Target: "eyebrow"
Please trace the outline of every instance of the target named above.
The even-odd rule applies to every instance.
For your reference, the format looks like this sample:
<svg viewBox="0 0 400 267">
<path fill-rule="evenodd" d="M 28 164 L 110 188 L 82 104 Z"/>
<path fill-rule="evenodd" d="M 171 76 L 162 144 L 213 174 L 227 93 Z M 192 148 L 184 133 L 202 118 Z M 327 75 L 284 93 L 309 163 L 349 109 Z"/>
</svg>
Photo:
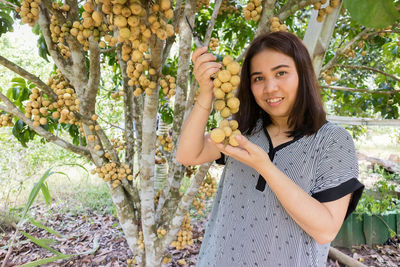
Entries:
<svg viewBox="0 0 400 267">
<path fill-rule="evenodd" d="M 273 71 L 283 67 L 285 67 L 289 68 L 291 66 L 282 64 L 277 66 L 276 66 L 272 68 L 271 67 L 271 71 Z M 260 72 L 254 72 L 250 74 L 250 78 L 251 77 L 254 75 L 258 75 L 263 73 Z"/>
</svg>

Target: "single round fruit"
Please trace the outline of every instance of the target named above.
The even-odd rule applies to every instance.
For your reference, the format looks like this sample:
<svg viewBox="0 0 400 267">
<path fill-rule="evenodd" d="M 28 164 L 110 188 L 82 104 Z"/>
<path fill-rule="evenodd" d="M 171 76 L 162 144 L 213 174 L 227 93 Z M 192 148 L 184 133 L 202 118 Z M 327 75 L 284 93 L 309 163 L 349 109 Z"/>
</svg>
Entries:
<svg viewBox="0 0 400 267">
<path fill-rule="evenodd" d="M 217 143 L 221 143 L 225 138 L 225 134 L 224 130 L 223 130 L 220 128 L 216 128 L 212 130 L 210 134 L 210 138 L 215 142 Z"/>
</svg>

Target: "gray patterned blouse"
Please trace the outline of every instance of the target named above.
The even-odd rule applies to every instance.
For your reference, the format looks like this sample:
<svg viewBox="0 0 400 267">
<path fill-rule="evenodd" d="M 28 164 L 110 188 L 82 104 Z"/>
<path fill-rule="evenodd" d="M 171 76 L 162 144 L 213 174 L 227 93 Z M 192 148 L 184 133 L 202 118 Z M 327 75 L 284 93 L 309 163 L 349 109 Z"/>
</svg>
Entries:
<svg viewBox="0 0 400 267">
<path fill-rule="evenodd" d="M 273 192 L 268 186 L 263 177 L 250 167 L 231 157 L 225 159 L 224 155 L 216 163 L 226 163 L 222 174 L 205 233 L 196 267 L 209 267 L 264 266 L 303 267 L 308 266 L 325 267 L 330 244 L 320 245 L 300 227 L 296 223 L 282 206 Z M 307 193 L 321 202 L 326 202 L 336 200 L 348 194 L 353 193 L 345 218 L 353 212 L 361 196 L 364 186 L 357 180 L 358 174 L 358 162 L 353 141 L 349 133 L 344 129 L 329 122 L 325 123 L 318 132 L 310 136 L 302 136 L 271 149 L 272 143 L 267 131 L 259 121 L 256 133 L 248 136 L 249 140 L 261 147 L 266 151 L 275 165 Z"/>
</svg>

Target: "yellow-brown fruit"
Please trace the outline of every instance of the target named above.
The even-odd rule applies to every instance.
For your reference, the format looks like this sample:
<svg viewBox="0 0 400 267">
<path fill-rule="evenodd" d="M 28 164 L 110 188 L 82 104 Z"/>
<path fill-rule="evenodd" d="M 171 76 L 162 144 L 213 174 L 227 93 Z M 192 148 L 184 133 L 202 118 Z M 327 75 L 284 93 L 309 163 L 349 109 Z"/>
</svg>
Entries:
<svg viewBox="0 0 400 267">
<path fill-rule="evenodd" d="M 92 18 L 97 26 L 101 24 L 100 23 L 103 21 L 103 17 L 101 13 L 97 11 L 94 11 L 92 14 Z"/>
<path fill-rule="evenodd" d="M 214 94 L 217 100 L 218 99 L 224 99 L 225 95 L 224 90 L 223 92 L 220 88 L 214 87 Z"/>
<path fill-rule="evenodd" d="M 227 70 L 233 75 L 234 75 L 238 74 L 240 70 L 240 66 L 239 63 L 232 61 L 234 62 L 229 63 L 227 66 Z"/>
<path fill-rule="evenodd" d="M 231 83 L 227 82 L 225 84 L 224 82 L 221 86 L 221 90 L 226 93 L 230 93 L 233 89 L 233 87 Z"/>
<path fill-rule="evenodd" d="M 119 15 L 114 18 L 114 25 L 120 28 L 126 27 L 127 23 L 127 19 L 123 16 L 121 15 Z"/>
<path fill-rule="evenodd" d="M 99 145 L 97 145 L 93 148 L 96 150 L 100 150 L 101 148 L 101 146 Z"/>
<path fill-rule="evenodd" d="M 240 103 L 239 99 L 235 97 L 231 97 L 233 98 L 229 98 L 227 102 L 227 106 L 232 109 L 237 109 L 239 107 Z"/>
<path fill-rule="evenodd" d="M 122 28 L 120 28 L 120 35 L 119 35 L 122 39 L 127 40 L 129 39 L 131 34 L 130 30 L 126 27 Z"/>
<path fill-rule="evenodd" d="M 223 100 L 216 100 L 214 103 L 214 109 L 219 110 L 219 111 L 223 109 L 224 107 L 225 109 L 225 101 Z"/>
<path fill-rule="evenodd" d="M 224 82 L 228 82 L 231 78 L 231 73 L 227 70 L 222 70 L 218 72 L 218 76 L 217 76 L 220 81 L 224 83 Z"/>
<path fill-rule="evenodd" d="M 170 9 L 171 5 L 170 0 L 161 0 L 160 4 L 160 8 L 162 11 L 166 11 L 166 10 Z"/>
<path fill-rule="evenodd" d="M 225 118 L 229 118 L 227 117 L 231 116 L 232 112 L 231 111 L 228 107 L 224 107 L 221 111 L 220 113 L 221 117 Z"/>
<path fill-rule="evenodd" d="M 219 80 L 221 79 L 215 78 L 213 82 L 214 86 L 218 88 L 222 85 L 222 82 Z"/>
<path fill-rule="evenodd" d="M 232 129 L 228 126 L 224 127 L 223 129 L 226 137 L 229 137 L 232 133 Z"/>
<path fill-rule="evenodd" d="M 234 88 L 235 88 L 239 85 L 240 81 L 240 77 L 237 75 L 233 75 L 230 80 L 229 82 L 230 82 L 233 87 Z"/>
<path fill-rule="evenodd" d="M 229 138 L 229 144 L 232 146 L 238 146 L 239 144 L 236 139 L 236 136 L 239 134 L 234 134 L 234 131 Z"/>
<path fill-rule="evenodd" d="M 237 130 L 238 128 L 238 122 L 235 120 L 231 120 L 230 122 L 229 120 L 229 125 L 233 131 Z"/>
<path fill-rule="evenodd" d="M 223 130 L 220 128 L 216 128 L 212 130 L 210 134 L 210 138 L 215 142 L 217 143 L 221 143 L 225 138 L 225 134 L 224 130 Z"/>
<path fill-rule="evenodd" d="M 228 120 L 227 119 L 223 119 L 219 124 L 219 128 L 221 128 L 221 129 L 225 127 L 229 127 L 230 125 Z"/>
<path fill-rule="evenodd" d="M 231 63 L 234 62 L 234 60 L 232 56 L 228 55 L 224 57 L 223 60 L 223 65 L 225 66 L 229 66 L 227 65 Z"/>
</svg>

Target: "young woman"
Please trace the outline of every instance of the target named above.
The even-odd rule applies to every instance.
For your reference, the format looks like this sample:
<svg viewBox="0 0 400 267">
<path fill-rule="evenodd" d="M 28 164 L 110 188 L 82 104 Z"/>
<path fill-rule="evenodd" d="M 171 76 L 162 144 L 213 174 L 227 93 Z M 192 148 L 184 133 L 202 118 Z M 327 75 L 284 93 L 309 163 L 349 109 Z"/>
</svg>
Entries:
<svg viewBox="0 0 400 267">
<path fill-rule="evenodd" d="M 241 72 L 241 81 L 237 93 L 240 103 L 240 110 L 234 117 L 239 123 L 239 128 L 243 135 L 237 137 L 238 147 L 213 143 L 204 133 L 213 97 L 213 84 L 209 77 L 222 66 L 203 47 L 193 53 L 194 73 L 200 87 L 200 93 L 193 109 L 184 124 L 177 151 L 177 161 L 185 165 L 196 165 L 215 160 L 225 165 L 204 237 L 197 265 L 201 267 L 218 266 L 312 266 L 325 267 L 331 240 L 335 238 L 345 218 L 355 209 L 364 187 L 358 180 L 358 163 L 353 140 L 346 130 L 327 121 L 320 96 L 317 81 L 307 49 L 295 35 L 283 32 L 260 35 L 252 41 L 246 53 Z"/>
</svg>

